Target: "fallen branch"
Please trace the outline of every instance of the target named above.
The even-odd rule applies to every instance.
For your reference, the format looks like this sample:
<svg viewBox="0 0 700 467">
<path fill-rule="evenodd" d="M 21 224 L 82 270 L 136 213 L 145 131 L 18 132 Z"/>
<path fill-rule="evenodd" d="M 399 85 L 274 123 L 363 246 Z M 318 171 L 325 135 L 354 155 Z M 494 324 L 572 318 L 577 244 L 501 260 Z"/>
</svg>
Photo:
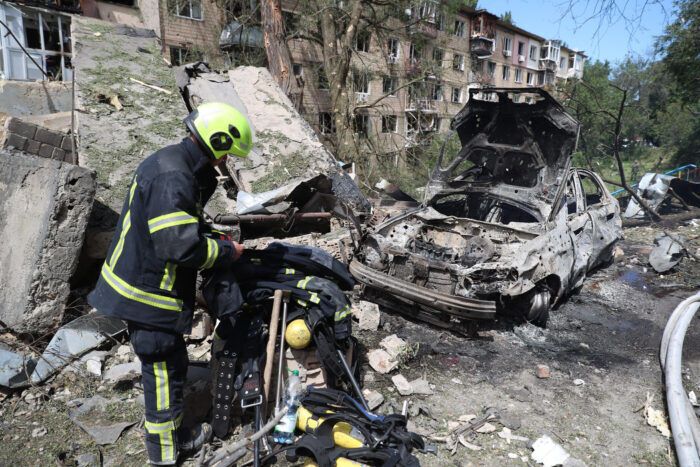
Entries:
<svg viewBox="0 0 700 467">
<path fill-rule="evenodd" d="M 172 91 L 159 87 L 154 85 L 148 84 L 132 77 L 128 78 L 133 82 L 144 86 L 164 93 L 168 95 L 172 95 Z"/>
</svg>

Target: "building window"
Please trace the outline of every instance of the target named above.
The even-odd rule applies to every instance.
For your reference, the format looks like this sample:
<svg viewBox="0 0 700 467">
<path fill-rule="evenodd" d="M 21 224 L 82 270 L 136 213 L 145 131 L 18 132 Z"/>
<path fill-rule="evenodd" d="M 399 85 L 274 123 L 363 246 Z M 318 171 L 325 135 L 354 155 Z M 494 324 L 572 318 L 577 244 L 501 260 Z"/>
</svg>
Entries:
<svg viewBox="0 0 700 467">
<path fill-rule="evenodd" d="M 302 78 L 303 76 L 303 69 L 301 64 L 293 63 L 292 65 L 293 75 L 297 78 Z"/>
<path fill-rule="evenodd" d="M 436 28 L 440 31 L 444 31 L 445 29 L 445 17 L 443 13 L 439 11 L 436 15 L 435 24 L 436 24 Z"/>
<path fill-rule="evenodd" d="M 505 65 L 503 65 L 502 70 L 502 80 L 505 81 L 509 81 L 510 73 L 510 67 Z"/>
<path fill-rule="evenodd" d="M 464 37 L 464 22 L 460 20 L 455 20 L 454 27 L 454 35 L 460 37 Z"/>
<path fill-rule="evenodd" d="M 561 57 L 560 59 L 559 68 L 562 70 L 566 71 L 566 62 L 567 62 L 565 57 Z"/>
<path fill-rule="evenodd" d="M 368 137 L 369 127 L 369 116 L 367 115 L 360 114 L 354 116 L 353 125 L 354 133 L 364 138 Z"/>
<path fill-rule="evenodd" d="M 522 69 L 518 68 L 516 68 L 515 71 L 515 82 L 518 83 L 522 83 Z"/>
<path fill-rule="evenodd" d="M 331 114 L 327 112 L 323 112 L 319 114 L 319 127 L 321 134 L 331 134 L 335 133 L 335 123 L 333 119 Z"/>
<path fill-rule="evenodd" d="M 461 88 L 457 88 L 453 87 L 452 90 L 452 96 L 451 101 L 454 103 L 461 103 Z"/>
<path fill-rule="evenodd" d="M 321 90 L 329 90 L 329 84 L 325 70 L 321 67 L 320 66 L 316 75 L 317 77 L 317 81 L 318 89 Z"/>
<path fill-rule="evenodd" d="M 530 72 L 527 72 L 527 85 L 529 85 L 531 86 L 535 84 L 534 79 L 534 74 Z"/>
<path fill-rule="evenodd" d="M 506 52 L 510 52 L 512 47 L 512 40 L 510 37 L 504 36 L 503 39 L 503 51 Z"/>
<path fill-rule="evenodd" d="M 397 115 L 386 115 L 382 117 L 382 133 L 397 133 Z"/>
<path fill-rule="evenodd" d="M 440 84 L 436 84 L 432 86 L 432 91 L 431 96 L 432 100 L 437 101 L 441 101 L 443 100 L 443 96 L 442 85 Z"/>
<path fill-rule="evenodd" d="M 536 45 L 531 45 L 529 49 L 529 59 L 533 61 L 537 60 L 537 55 L 538 49 Z"/>
<path fill-rule="evenodd" d="M 202 9 L 201 0 L 176 0 L 176 6 L 177 16 L 191 19 L 202 20 Z"/>
<path fill-rule="evenodd" d="M 283 10 L 282 12 L 283 24 L 285 33 L 290 35 L 298 31 L 299 27 L 299 15 L 293 11 L 289 11 Z M 241 11 L 241 16 L 243 13 Z"/>
<path fill-rule="evenodd" d="M 433 59 L 439 67 L 442 67 L 442 63 L 444 58 L 444 52 L 442 49 L 438 48 L 434 48 L 433 51 L 432 55 Z"/>
<path fill-rule="evenodd" d="M 518 55 L 520 56 L 524 56 L 525 43 L 521 41 L 519 41 L 518 44 Z"/>
<path fill-rule="evenodd" d="M 355 72 L 353 75 L 353 79 L 354 89 L 356 93 L 361 94 L 369 94 L 369 74 L 362 72 Z"/>
<path fill-rule="evenodd" d="M 453 59 L 453 70 L 462 71 L 464 71 L 464 56 L 459 54 L 454 54 Z"/>
<path fill-rule="evenodd" d="M 359 52 L 369 52 L 370 48 L 370 36 L 371 38 L 370 31 L 362 30 L 357 33 L 355 41 L 355 50 Z"/>
<path fill-rule="evenodd" d="M 398 83 L 398 81 L 396 77 L 385 76 L 383 79 L 383 93 L 390 96 L 396 96 L 396 90 Z"/>
<path fill-rule="evenodd" d="M 488 63 L 487 61 L 487 72 L 489 76 L 493 77 L 495 73 L 496 66 L 495 62 L 493 62 L 489 61 Z"/>
<path fill-rule="evenodd" d="M 183 47 L 176 47 L 170 46 L 170 61 L 173 66 L 178 66 L 202 60 L 203 56 L 202 52 L 188 49 Z"/>
<path fill-rule="evenodd" d="M 415 63 L 421 59 L 422 53 L 421 47 L 414 43 L 410 44 L 409 52 L 409 56 L 412 63 Z"/>
<path fill-rule="evenodd" d="M 389 38 L 387 42 L 387 48 L 388 58 L 390 63 L 397 63 L 400 55 L 400 43 L 398 39 L 394 38 Z"/>
</svg>

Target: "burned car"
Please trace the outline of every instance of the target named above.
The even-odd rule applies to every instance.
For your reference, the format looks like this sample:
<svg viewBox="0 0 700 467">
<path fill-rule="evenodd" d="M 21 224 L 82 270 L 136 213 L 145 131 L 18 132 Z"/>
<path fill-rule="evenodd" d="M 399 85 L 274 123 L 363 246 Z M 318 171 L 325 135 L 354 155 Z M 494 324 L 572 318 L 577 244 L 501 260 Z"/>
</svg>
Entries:
<svg viewBox="0 0 700 467">
<path fill-rule="evenodd" d="M 453 329 L 472 323 L 474 319 L 494 318 L 497 313 L 515 313 L 536 324 L 545 324 L 550 309 L 581 284 L 589 271 L 611 261 L 614 245 L 621 236 L 620 208 L 598 175 L 589 170 L 570 168 L 570 159 L 576 144 L 579 124 L 543 89 L 471 89 L 469 101 L 452 122 L 453 138 L 458 136 L 461 149 L 450 155 L 445 142 L 426 189 L 424 201 L 418 208 L 408 210 L 374 226 L 366 234 L 356 256 L 350 264 L 350 271 L 364 286 L 364 295 L 373 301 L 411 317 Z"/>
</svg>

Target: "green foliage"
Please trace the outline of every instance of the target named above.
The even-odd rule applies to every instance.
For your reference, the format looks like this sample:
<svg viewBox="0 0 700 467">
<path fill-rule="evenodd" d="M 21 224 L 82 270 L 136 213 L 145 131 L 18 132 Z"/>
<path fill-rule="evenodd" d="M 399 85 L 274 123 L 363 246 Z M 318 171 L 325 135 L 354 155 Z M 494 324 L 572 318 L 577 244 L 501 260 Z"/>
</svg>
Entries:
<svg viewBox="0 0 700 467">
<path fill-rule="evenodd" d="M 685 103 L 697 105 L 700 100 L 700 0 L 677 0 L 675 4 L 677 17 L 675 21 L 668 25 L 663 35 L 658 39 L 657 46 L 659 52 L 665 55 L 663 61 L 668 71 L 674 78 L 678 86 L 677 94 Z"/>
<path fill-rule="evenodd" d="M 500 20 L 506 23 L 513 25 L 515 24 L 512 18 L 512 12 L 509 10 L 500 15 Z"/>
</svg>

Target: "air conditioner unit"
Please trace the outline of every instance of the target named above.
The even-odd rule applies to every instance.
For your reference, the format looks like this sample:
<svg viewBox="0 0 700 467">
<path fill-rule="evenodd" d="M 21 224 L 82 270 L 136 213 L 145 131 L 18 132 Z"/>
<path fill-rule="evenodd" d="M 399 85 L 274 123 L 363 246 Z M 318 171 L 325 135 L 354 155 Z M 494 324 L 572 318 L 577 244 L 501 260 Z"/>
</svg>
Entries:
<svg viewBox="0 0 700 467">
<path fill-rule="evenodd" d="M 503 55 L 506 57 L 510 57 L 512 55 L 512 51 L 510 50 L 503 50 Z"/>
<path fill-rule="evenodd" d="M 368 100 L 369 94 L 367 93 L 362 93 L 356 92 L 355 94 L 356 102 L 367 102 Z"/>
<path fill-rule="evenodd" d="M 398 56 L 394 55 L 389 55 L 388 58 L 388 63 L 393 64 L 399 63 L 398 62 Z"/>
<path fill-rule="evenodd" d="M 521 55 L 519 55 L 518 58 L 518 62 L 524 62 L 525 60 L 525 56 Z"/>
</svg>

